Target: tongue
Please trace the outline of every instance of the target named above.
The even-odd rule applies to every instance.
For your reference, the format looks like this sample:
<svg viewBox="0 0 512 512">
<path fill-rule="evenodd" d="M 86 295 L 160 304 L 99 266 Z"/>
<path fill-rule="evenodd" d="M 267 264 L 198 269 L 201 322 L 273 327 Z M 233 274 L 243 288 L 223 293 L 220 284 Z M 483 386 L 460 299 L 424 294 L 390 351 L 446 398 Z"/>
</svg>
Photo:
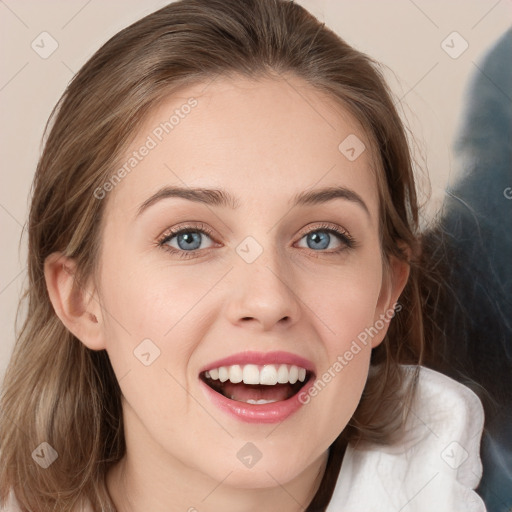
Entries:
<svg viewBox="0 0 512 512">
<path fill-rule="evenodd" d="M 293 393 L 292 388 L 290 384 L 262 385 L 248 385 L 241 383 L 236 384 L 226 381 L 222 386 L 222 393 L 228 398 L 238 401 L 246 402 L 248 400 L 258 400 L 262 399 L 266 400 L 279 401 L 288 399 Z"/>
</svg>

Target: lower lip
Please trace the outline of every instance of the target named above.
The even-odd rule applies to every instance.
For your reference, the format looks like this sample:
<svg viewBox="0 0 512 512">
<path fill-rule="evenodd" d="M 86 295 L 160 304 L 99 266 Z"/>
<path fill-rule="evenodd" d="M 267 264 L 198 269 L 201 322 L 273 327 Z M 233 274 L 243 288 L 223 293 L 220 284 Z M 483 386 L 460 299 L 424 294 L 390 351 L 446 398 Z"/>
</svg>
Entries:
<svg viewBox="0 0 512 512">
<path fill-rule="evenodd" d="M 277 423 L 283 421 L 297 411 L 304 405 L 299 399 L 299 395 L 303 394 L 311 384 L 313 380 L 312 378 L 300 391 L 288 399 L 267 404 L 251 404 L 229 399 L 214 390 L 201 380 L 200 381 L 209 399 L 218 407 L 223 411 L 245 422 L 252 423 Z"/>
</svg>

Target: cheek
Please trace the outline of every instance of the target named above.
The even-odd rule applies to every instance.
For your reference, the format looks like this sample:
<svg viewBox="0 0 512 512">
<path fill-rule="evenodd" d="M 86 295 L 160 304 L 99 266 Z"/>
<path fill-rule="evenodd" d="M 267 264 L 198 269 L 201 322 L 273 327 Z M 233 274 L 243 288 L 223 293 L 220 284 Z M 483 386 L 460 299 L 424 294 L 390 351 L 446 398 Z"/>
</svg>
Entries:
<svg viewBox="0 0 512 512">
<path fill-rule="evenodd" d="M 331 274 L 330 278 L 322 281 L 317 288 L 318 292 L 310 296 L 310 302 L 315 313 L 322 319 L 328 334 L 328 352 L 337 352 L 342 350 L 368 328 L 373 324 L 381 290 L 382 270 L 380 259 L 373 257 L 361 258 L 354 264 L 343 267 L 335 274 Z"/>
<path fill-rule="evenodd" d="M 380 335 L 374 326 L 376 309 L 381 288 L 382 270 L 380 259 L 370 257 L 365 260 L 361 259 L 359 263 L 341 270 L 336 280 L 325 281 L 322 285 L 321 292 L 317 294 L 313 308 L 321 319 L 324 327 L 323 343 L 327 358 L 317 377 L 317 382 L 310 396 L 310 400 L 318 400 L 318 409 L 317 422 L 322 416 L 325 423 L 324 427 L 335 435 L 347 424 L 358 404 L 367 379 L 373 337 Z"/>
<path fill-rule="evenodd" d="M 200 306 L 207 302 L 200 299 L 208 288 L 208 283 L 187 279 L 178 271 L 171 273 L 167 272 L 167 279 L 162 279 L 164 273 L 121 259 L 114 265 L 105 265 L 103 274 L 102 301 L 104 307 L 105 335 L 106 349 L 126 400 L 137 410 L 145 411 L 145 417 L 160 417 L 164 424 L 174 425 L 171 418 L 165 418 L 166 407 L 161 407 L 172 398 L 174 412 L 185 412 L 187 406 L 182 386 L 188 387 L 190 378 L 186 371 L 190 357 L 206 333 L 206 329 L 199 319 Z"/>
<path fill-rule="evenodd" d="M 168 269 L 154 268 L 134 261 L 116 260 L 116 265 L 104 266 L 103 281 L 104 289 L 102 296 L 102 301 L 107 313 L 108 326 L 118 331 L 121 326 L 125 332 L 129 332 L 131 340 L 149 338 L 162 343 L 168 343 L 186 318 L 187 322 L 199 307 L 201 300 L 209 286 L 209 279 L 194 277 L 192 272 L 186 272 L 177 267 L 172 273 Z"/>
<path fill-rule="evenodd" d="M 158 422 L 171 433 L 180 428 L 175 415 L 185 415 L 190 405 L 183 390 L 190 387 L 190 377 L 187 373 L 189 359 L 207 331 L 199 319 L 203 317 L 200 306 L 208 305 L 211 309 L 213 304 L 200 300 L 211 285 L 208 278 L 202 280 L 191 278 L 191 272 L 184 272 L 177 267 L 172 273 L 167 269 L 146 266 L 142 263 L 119 257 L 114 263 L 105 262 L 102 273 L 102 302 L 104 309 L 106 348 L 126 402 L 142 418 L 158 418 Z"/>
</svg>

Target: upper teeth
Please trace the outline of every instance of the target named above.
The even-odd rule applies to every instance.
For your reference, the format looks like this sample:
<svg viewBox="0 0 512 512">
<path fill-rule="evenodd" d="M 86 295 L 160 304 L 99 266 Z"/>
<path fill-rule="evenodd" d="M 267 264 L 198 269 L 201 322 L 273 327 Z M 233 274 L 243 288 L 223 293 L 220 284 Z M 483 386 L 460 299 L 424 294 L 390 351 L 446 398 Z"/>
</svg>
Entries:
<svg viewBox="0 0 512 512">
<path fill-rule="evenodd" d="M 288 365 L 284 364 L 278 365 L 269 364 L 261 366 L 250 364 L 246 365 L 240 365 L 222 366 L 205 372 L 205 377 L 224 382 L 228 380 L 233 383 L 255 384 L 270 385 L 290 383 L 294 385 L 297 381 L 304 382 L 306 377 L 306 369 L 293 365 Z"/>
</svg>

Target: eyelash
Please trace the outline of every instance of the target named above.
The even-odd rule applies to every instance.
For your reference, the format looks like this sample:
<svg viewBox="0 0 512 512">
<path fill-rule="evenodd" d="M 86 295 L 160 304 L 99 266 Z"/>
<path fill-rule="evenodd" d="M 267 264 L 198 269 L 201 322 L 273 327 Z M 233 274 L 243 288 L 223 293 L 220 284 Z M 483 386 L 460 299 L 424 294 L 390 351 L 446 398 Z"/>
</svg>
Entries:
<svg viewBox="0 0 512 512">
<path fill-rule="evenodd" d="M 201 233 L 206 235 L 215 241 L 213 233 L 207 226 L 201 223 L 191 225 L 187 225 L 176 228 L 168 229 L 157 242 L 157 246 L 181 258 L 186 259 L 197 257 L 197 254 L 200 250 L 185 251 L 176 249 L 166 244 L 177 235 L 188 232 L 192 232 Z M 323 224 L 301 234 L 299 240 L 311 233 L 318 232 L 318 231 L 336 235 L 342 244 L 339 248 L 331 251 L 322 250 L 318 251 L 311 250 L 313 254 L 320 253 L 313 257 L 318 257 L 325 254 L 330 255 L 337 255 L 348 249 L 352 249 L 357 246 L 354 238 L 346 231 L 336 226 L 328 224 Z"/>
</svg>

